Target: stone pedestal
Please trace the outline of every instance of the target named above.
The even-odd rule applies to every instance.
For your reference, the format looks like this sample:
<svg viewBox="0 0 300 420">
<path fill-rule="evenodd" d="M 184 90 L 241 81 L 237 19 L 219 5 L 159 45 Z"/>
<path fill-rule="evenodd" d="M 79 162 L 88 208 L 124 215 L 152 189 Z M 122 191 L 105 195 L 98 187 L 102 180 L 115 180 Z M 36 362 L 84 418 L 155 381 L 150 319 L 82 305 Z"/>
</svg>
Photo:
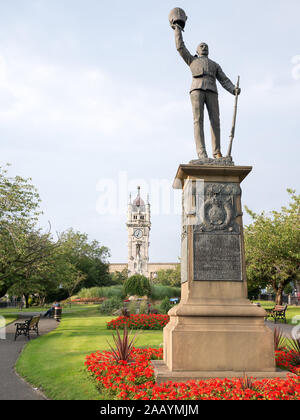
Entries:
<svg viewBox="0 0 300 420">
<path fill-rule="evenodd" d="M 213 166 L 181 165 L 178 170 L 173 187 L 183 189 L 182 244 L 181 266 L 182 270 L 182 288 L 180 304 L 169 311 L 170 322 L 164 329 L 164 362 L 154 362 L 157 381 L 160 383 L 168 380 L 179 381 L 191 379 L 204 379 L 212 377 L 238 377 L 246 374 L 255 378 L 287 376 L 285 372 L 276 372 L 273 339 L 273 332 L 264 324 L 265 311 L 250 302 L 247 298 L 247 287 L 243 233 L 241 194 L 241 183 L 253 168 L 235 166 L 231 167 Z"/>
</svg>

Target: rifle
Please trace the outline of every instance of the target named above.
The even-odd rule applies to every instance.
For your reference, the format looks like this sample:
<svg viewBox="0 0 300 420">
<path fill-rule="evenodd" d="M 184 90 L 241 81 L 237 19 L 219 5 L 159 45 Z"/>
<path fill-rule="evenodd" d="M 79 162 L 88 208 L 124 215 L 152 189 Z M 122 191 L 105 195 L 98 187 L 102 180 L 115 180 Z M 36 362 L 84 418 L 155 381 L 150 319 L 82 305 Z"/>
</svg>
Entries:
<svg viewBox="0 0 300 420">
<path fill-rule="evenodd" d="M 230 142 L 228 150 L 227 157 L 231 157 L 232 148 L 233 140 L 235 135 L 236 119 L 237 115 L 238 97 L 239 96 L 236 92 L 235 97 L 235 102 L 233 120 L 232 127 L 230 137 Z M 237 83 L 236 88 L 239 88 L 240 82 L 240 76 L 238 76 L 238 80 Z"/>
</svg>

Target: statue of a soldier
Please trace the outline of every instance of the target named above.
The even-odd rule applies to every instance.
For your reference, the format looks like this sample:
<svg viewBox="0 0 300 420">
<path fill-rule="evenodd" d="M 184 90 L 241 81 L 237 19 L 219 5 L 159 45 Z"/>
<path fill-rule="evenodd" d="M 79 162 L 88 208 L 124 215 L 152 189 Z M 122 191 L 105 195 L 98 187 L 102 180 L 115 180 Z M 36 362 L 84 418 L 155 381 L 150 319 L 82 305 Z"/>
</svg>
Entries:
<svg viewBox="0 0 300 420">
<path fill-rule="evenodd" d="M 211 125 L 212 147 L 213 156 L 217 159 L 222 158 L 220 143 L 220 118 L 218 96 L 218 92 L 216 82 L 217 79 L 223 87 L 233 95 L 239 95 L 241 90 L 232 83 L 222 70 L 220 65 L 208 58 L 209 52 L 209 48 L 207 44 L 203 42 L 198 46 L 196 55 L 192 55 L 185 46 L 182 35 L 187 17 L 184 11 L 180 8 L 176 8 L 171 11 L 169 18 L 170 23 L 175 32 L 176 49 L 191 70 L 193 78 L 190 94 L 193 112 L 194 122 L 194 133 L 197 152 L 199 159 L 204 159 L 208 157 L 206 152 L 204 132 L 204 105 L 206 105 L 208 112 Z"/>
</svg>

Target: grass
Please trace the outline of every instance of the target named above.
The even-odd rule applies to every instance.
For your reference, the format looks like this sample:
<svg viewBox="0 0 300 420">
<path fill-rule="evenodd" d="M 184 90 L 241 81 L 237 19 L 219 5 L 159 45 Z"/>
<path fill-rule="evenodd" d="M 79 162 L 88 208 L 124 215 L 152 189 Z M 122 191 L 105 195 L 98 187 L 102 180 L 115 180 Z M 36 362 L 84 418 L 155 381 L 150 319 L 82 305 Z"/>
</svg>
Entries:
<svg viewBox="0 0 300 420">
<path fill-rule="evenodd" d="M 17 317 L 13 315 L 6 315 L 8 316 L 3 316 L 3 320 L 1 317 L 0 320 L 0 328 L 5 326 L 13 322 L 17 319 Z"/>
<path fill-rule="evenodd" d="M 20 308 L 4 308 L 0 309 L 0 315 L 4 316 L 7 314 L 14 314 L 30 312 L 43 312 L 47 310 L 49 308 L 47 307 L 31 307 L 29 308 L 25 308 L 21 310 Z"/>
<path fill-rule="evenodd" d="M 85 356 L 98 350 L 108 350 L 109 346 L 106 340 L 112 341 L 112 332 L 106 329 L 106 322 L 114 317 L 100 317 L 97 306 L 89 307 L 63 314 L 63 318 L 58 328 L 46 335 L 32 341 L 27 344 L 16 365 L 17 372 L 34 386 L 42 389 L 48 398 L 55 400 L 96 400 L 101 398 L 93 383 L 89 378 L 84 367 Z M 158 347 L 162 342 L 162 331 L 144 331 L 139 335 L 136 345 L 138 347 Z"/>
</svg>

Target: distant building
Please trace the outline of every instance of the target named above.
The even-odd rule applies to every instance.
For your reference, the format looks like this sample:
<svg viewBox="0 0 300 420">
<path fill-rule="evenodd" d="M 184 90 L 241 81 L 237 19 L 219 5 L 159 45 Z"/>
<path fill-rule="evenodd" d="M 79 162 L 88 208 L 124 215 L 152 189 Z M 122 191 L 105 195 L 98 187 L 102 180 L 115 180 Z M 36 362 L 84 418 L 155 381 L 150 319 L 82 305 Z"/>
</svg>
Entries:
<svg viewBox="0 0 300 420">
<path fill-rule="evenodd" d="M 155 278 L 158 270 L 175 269 L 179 263 L 149 263 L 149 250 L 150 240 L 151 218 L 149 198 L 147 196 L 147 202 L 145 203 L 140 194 L 140 187 L 138 187 L 137 196 L 133 202 L 130 195 L 128 206 L 127 220 L 128 238 L 128 263 L 114 263 L 110 264 L 109 270 L 111 273 L 116 272 L 121 272 L 127 268 L 129 277 L 135 274 L 141 274 L 151 279 Z"/>
</svg>

